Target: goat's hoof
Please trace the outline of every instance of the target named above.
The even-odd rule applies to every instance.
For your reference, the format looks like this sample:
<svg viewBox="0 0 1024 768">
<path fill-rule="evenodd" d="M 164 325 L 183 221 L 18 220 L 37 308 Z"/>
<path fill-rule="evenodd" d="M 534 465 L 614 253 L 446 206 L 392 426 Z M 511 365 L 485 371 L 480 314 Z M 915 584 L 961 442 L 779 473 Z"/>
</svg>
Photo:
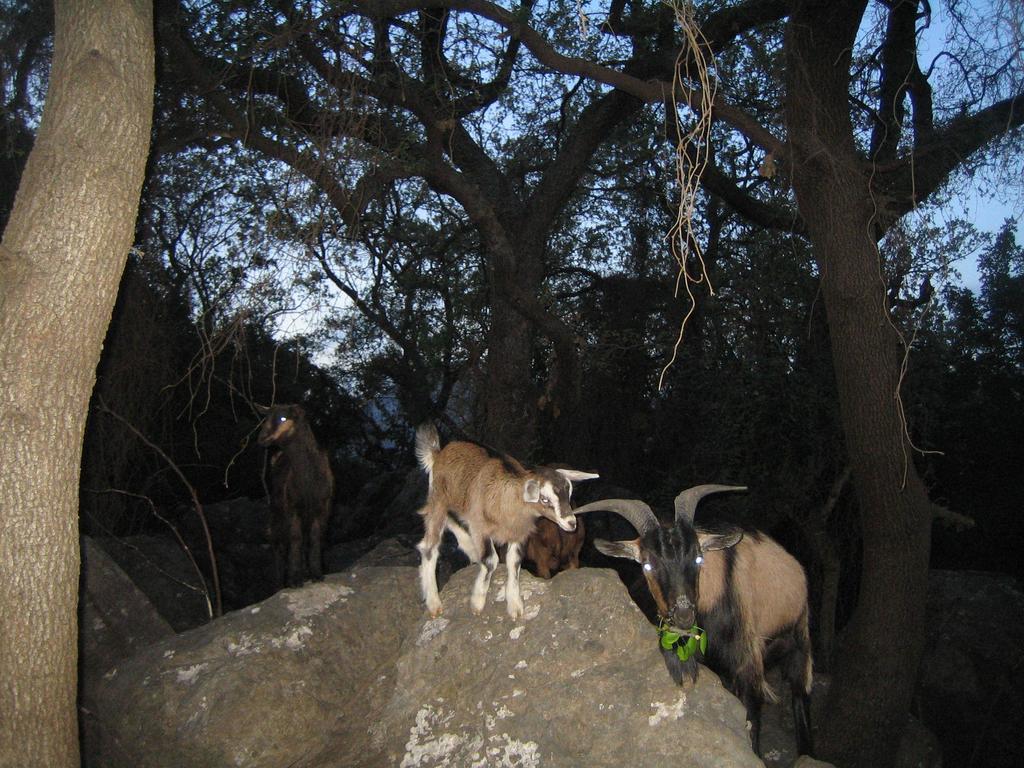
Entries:
<svg viewBox="0 0 1024 768">
<path fill-rule="evenodd" d="M 519 620 L 524 614 L 524 605 L 521 600 L 517 602 L 509 602 L 507 609 L 508 615 L 514 620 Z"/>
<path fill-rule="evenodd" d="M 443 609 L 442 603 L 438 601 L 437 603 L 428 603 L 427 608 L 431 618 L 436 618 L 442 613 Z"/>
</svg>

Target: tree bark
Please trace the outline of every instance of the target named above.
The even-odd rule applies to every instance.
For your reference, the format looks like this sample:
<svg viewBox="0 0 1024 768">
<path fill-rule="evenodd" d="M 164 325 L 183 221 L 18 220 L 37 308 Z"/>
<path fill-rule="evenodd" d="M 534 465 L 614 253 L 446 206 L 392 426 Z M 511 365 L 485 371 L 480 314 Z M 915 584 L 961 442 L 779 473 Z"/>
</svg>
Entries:
<svg viewBox="0 0 1024 768">
<path fill-rule="evenodd" d="M 797 3 L 786 30 L 787 122 L 792 138 L 794 188 L 821 273 L 843 427 L 859 508 L 863 539 L 861 586 L 857 609 L 840 642 L 831 689 L 818 741 L 821 756 L 843 767 L 892 765 L 911 701 L 924 635 L 924 612 L 930 539 L 930 502 L 913 466 L 898 395 L 902 348 L 890 318 L 875 239 L 877 219 L 868 179 L 858 161 L 848 106 L 850 53 L 863 10 L 864 2 L 829 2 Z"/>
<path fill-rule="evenodd" d="M 492 289 L 490 308 L 490 323 L 487 335 L 487 360 L 484 389 L 479 398 L 483 441 L 509 453 L 521 460 L 529 460 L 536 436 L 537 412 L 535 389 L 532 385 L 530 366 L 532 344 L 532 330 L 528 321 L 513 308 L 505 297 L 499 295 Z"/>
<path fill-rule="evenodd" d="M 57 0 L 55 40 L 49 92 L 35 145 L 29 157 L 0 249 L 0 443 L 0 707 L 0 766 L 78 766 L 77 713 L 78 480 L 86 412 L 102 342 L 133 233 L 148 147 L 154 83 L 154 64 L 151 4 L 144 0 Z"/>
</svg>

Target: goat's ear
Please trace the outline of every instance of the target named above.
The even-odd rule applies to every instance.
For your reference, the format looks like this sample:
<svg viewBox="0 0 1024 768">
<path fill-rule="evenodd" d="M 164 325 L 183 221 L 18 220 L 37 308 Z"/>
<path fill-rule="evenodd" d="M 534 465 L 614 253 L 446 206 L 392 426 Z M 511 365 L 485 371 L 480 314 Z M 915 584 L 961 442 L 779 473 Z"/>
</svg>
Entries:
<svg viewBox="0 0 1024 768">
<path fill-rule="evenodd" d="M 719 550 L 728 548 L 734 546 L 742 539 L 744 534 L 742 529 L 734 528 L 724 532 L 714 532 L 698 531 L 698 539 L 702 551 Z"/>
<path fill-rule="evenodd" d="M 636 562 L 641 562 L 639 539 L 622 541 L 609 541 L 601 539 L 594 539 L 594 546 L 602 553 L 610 557 L 630 559 Z"/>
<path fill-rule="evenodd" d="M 579 482 L 591 479 L 595 479 L 599 478 L 599 474 L 575 470 L 559 468 L 555 470 L 571 482 Z"/>
<path fill-rule="evenodd" d="M 523 500 L 528 503 L 534 503 L 540 500 L 541 484 L 534 479 L 528 479 L 524 482 L 523 493 Z"/>
</svg>

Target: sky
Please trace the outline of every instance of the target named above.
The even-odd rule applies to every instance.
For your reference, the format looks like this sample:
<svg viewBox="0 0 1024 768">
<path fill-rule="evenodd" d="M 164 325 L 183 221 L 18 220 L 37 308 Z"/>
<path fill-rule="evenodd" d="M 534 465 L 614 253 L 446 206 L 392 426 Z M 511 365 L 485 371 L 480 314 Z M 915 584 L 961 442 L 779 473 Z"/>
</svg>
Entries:
<svg viewBox="0 0 1024 768">
<path fill-rule="evenodd" d="M 1006 218 L 1016 219 L 1017 243 L 1024 243 L 1024 184 L 1015 184 L 1011 189 L 983 175 L 971 182 L 967 189 L 944 206 L 935 209 L 938 219 L 943 222 L 959 217 L 975 225 L 979 230 L 994 233 L 1001 229 Z M 978 25 L 977 32 L 996 38 L 1008 50 L 1016 47 L 1019 60 L 1019 43 L 1024 32 L 1021 27 L 1024 17 L 1021 12 L 1020 0 L 973 0 L 959 4 L 962 11 L 972 12 Z M 934 2 L 930 4 L 931 14 L 928 26 L 919 26 L 920 32 L 918 64 L 924 71 L 934 65 L 941 79 L 943 67 L 955 66 L 954 60 L 940 55 L 952 26 L 946 2 Z M 975 253 L 958 258 L 953 264 L 963 277 L 965 286 L 977 292 L 979 285 Z M 987 29 L 982 29 L 990 20 L 993 25 Z M 991 194 L 984 193 L 985 188 L 991 188 Z"/>
<path fill-rule="evenodd" d="M 962 200 L 953 201 L 939 211 L 942 219 L 962 218 L 972 223 L 979 229 L 986 232 L 994 233 L 1001 229 L 1005 220 L 1010 217 L 1016 220 L 1016 232 L 1018 245 L 1024 243 L 1024 214 L 1022 208 L 1024 201 L 1010 198 L 1002 201 L 984 198 L 976 189 L 971 189 Z M 963 276 L 964 286 L 977 293 L 979 289 L 979 280 L 975 253 L 956 259 L 952 265 Z"/>
</svg>

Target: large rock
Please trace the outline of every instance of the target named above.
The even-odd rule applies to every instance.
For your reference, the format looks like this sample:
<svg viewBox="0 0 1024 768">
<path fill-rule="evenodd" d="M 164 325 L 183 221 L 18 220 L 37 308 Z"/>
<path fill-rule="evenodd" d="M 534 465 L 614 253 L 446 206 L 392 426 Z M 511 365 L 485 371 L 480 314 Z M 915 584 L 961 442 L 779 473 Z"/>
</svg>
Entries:
<svg viewBox="0 0 1024 768">
<path fill-rule="evenodd" d="M 120 538 L 107 537 L 94 539 L 94 543 L 112 558 L 156 608 L 164 619 L 177 631 L 183 631 L 203 624 L 210 620 L 212 599 L 207 597 L 207 587 L 196 565 L 179 543 L 170 537 L 146 534 Z M 195 557 L 205 557 L 205 551 L 200 551 Z"/>
<path fill-rule="evenodd" d="M 334 765 L 355 765 L 372 759 L 365 731 L 392 692 L 391 677 L 403 637 L 413 632 L 422 612 L 414 568 L 361 569 L 277 594 L 263 602 L 157 644 L 107 674 L 95 698 L 100 703 L 98 717 L 104 727 L 103 754 L 93 758 L 94 764 L 112 767 L 294 766 L 329 751 Z"/>
<path fill-rule="evenodd" d="M 422 534 L 422 521 L 417 512 L 425 501 L 427 490 L 427 476 L 419 467 L 379 474 L 364 484 L 350 507 L 336 514 L 336 523 L 332 526 L 334 531 L 331 543 L 374 537 L 391 537 L 403 534 Z"/>
<path fill-rule="evenodd" d="M 548 581 L 522 575 L 526 620 L 514 622 L 506 616 L 503 598 L 504 568 L 498 568 L 490 601 L 479 617 L 468 609 L 468 597 L 476 567 L 454 574 L 444 591 L 445 611 L 441 618 L 424 622 L 405 646 L 398 664 L 395 692 L 373 737 L 386 745 L 387 765 L 404 767 L 510 765 L 617 767 L 626 765 L 757 766 L 761 764 L 751 750 L 742 707 L 711 672 L 702 672 L 695 687 L 678 688 L 664 668 L 654 630 L 630 601 L 618 578 L 612 571 L 591 569 L 567 571 Z"/>
<path fill-rule="evenodd" d="M 435 620 L 425 615 L 420 601 L 416 569 L 368 567 L 280 593 L 258 605 L 228 615 L 205 626 L 159 642 L 107 673 L 95 697 L 104 731 L 101 754 L 90 756 L 92 764 L 108 766 L 352 766 L 620 766 L 624 765 L 761 766 L 749 746 L 742 707 L 710 672 L 702 672 L 696 686 L 675 687 L 664 667 L 653 629 L 631 602 L 614 572 L 592 569 L 565 572 L 549 582 L 521 576 L 527 616 L 518 623 L 508 618 L 503 600 L 504 567 L 498 569 L 484 613 L 474 616 L 467 602 L 476 567 L 455 574 L 442 593 L 446 612 Z"/>
<path fill-rule="evenodd" d="M 922 721 L 939 737 L 946 765 L 983 765 L 989 768 L 1012 767 L 1024 765 L 1024 668 L 1021 663 L 1024 642 L 1024 594 L 1015 578 L 996 573 L 933 570 L 929 575 L 926 647 L 918 685 L 918 704 Z"/>
<path fill-rule="evenodd" d="M 174 634 L 174 630 L 155 608 L 146 596 L 107 553 L 90 538 L 82 537 L 82 571 L 80 585 L 80 617 L 83 675 L 100 675 L 110 667 L 152 644 Z"/>
<path fill-rule="evenodd" d="M 98 703 L 95 697 L 104 674 L 135 654 L 159 641 L 173 636 L 174 630 L 154 607 L 146 596 L 108 554 L 90 538 L 83 536 L 81 549 L 82 561 L 79 608 L 80 669 L 80 691 L 79 708 L 83 742 L 88 750 L 98 745 L 103 736 L 103 729 L 96 718 Z M 93 766 L 87 755 L 83 765 Z"/>
</svg>

